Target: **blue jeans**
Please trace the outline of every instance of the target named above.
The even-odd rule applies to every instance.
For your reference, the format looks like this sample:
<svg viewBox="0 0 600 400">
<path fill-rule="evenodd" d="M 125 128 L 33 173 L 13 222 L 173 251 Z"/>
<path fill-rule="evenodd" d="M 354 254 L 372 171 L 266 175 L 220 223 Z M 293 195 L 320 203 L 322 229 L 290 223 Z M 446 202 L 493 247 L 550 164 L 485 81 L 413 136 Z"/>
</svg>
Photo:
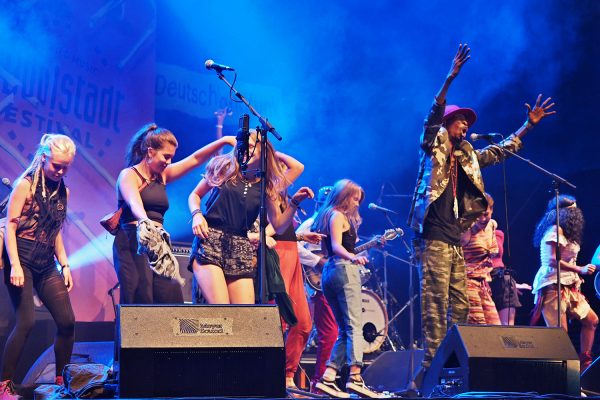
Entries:
<svg viewBox="0 0 600 400">
<path fill-rule="evenodd" d="M 351 366 L 362 366 L 363 362 L 362 336 L 362 302 L 361 281 L 358 266 L 346 260 L 336 257 L 331 257 L 324 268 L 322 282 L 323 292 L 332 310 L 338 326 L 338 337 L 334 346 L 327 366 L 339 370 L 346 362 Z"/>
</svg>

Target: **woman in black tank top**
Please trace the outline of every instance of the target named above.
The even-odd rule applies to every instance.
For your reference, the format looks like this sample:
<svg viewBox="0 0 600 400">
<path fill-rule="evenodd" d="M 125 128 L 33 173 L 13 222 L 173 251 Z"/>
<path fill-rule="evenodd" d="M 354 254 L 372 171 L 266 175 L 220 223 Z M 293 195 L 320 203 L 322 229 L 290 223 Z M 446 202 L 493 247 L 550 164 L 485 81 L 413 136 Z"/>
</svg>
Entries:
<svg viewBox="0 0 600 400">
<path fill-rule="evenodd" d="M 260 165 L 260 146 L 256 146 L 257 142 L 257 132 L 252 129 L 249 142 L 252 155 L 247 166 L 247 174 L 242 173 L 234 151 L 213 158 L 207 166 L 205 175 L 190 195 L 188 201 L 189 208 L 193 219 L 192 230 L 195 235 L 189 269 L 193 271 L 202 293 L 207 302 L 211 304 L 253 304 L 255 299 L 253 278 L 256 274 L 255 253 L 246 234 L 259 214 L 260 199 L 259 190 L 260 181 L 252 171 L 257 171 Z M 291 222 L 299 202 L 314 195 L 309 188 L 301 188 L 293 195 L 291 204 L 287 203 L 287 187 L 302 173 L 303 165 L 290 156 L 275 151 L 270 142 L 267 141 L 267 211 L 269 220 L 277 233 L 281 234 Z M 204 213 L 200 209 L 202 198 L 209 194 Z"/>
<path fill-rule="evenodd" d="M 173 133 L 152 123 L 145 126 L 136 133 L 130 142 L 126 158 L 127 167 L 120 172 L 117 182 L 117 194 L 118 206 L 126 204 L 120 222 L 120 228 L 116 235 L 113 247 L 114 263 L 120 285 L 120 304 L 183 303 L 181 288 L 178 283 L 158 275 L 151 270 L 146 256 L 137 254 L 138 244 L 136 234 L 137 223 L 141 220 L 148 219 L 162 226 L 164 215 L 169 206 L 166 190 L 166 185 L 198 167 L 208 160 L 210 156 L 226 145 L 235 145 L 235 138 L 230 136 L 223 137 L 203 147 L 187 157 L 175 163 L 172 162 L 178 143 Z M 149 183 L 140 193 L 139 189 L 144 182 Z"/>
<path fill-rule="evenodd" d="M 360 374 L 363 363 L 362 332 L 362 310 L 361 281 L 358 264 L 363 265 L 368 261 L 366 257 L 354 254 L 354 250 L 358 228 L 362 221 L 358 211 L 359 205 L 364 199 L 364 190 L 351 180 L 343 179 L 335 183 L 324 205 L 315 218 L 312 230 L 327 235 L 324 241 L 324 246 L 328 253 L 329 259 L 324 268 L 322 278 L 322 289 L 332 310 L 339 328 L 339 334 L 333 349 L 324 374 L 315 387 L 334 397 L 347 397 L 335 383 L 336 376 L 346 362 L 350 367 L 350 373 L 345 389 L 362 397 L 377 397 L 377 394 L 366 386 Z"/>
</svg>

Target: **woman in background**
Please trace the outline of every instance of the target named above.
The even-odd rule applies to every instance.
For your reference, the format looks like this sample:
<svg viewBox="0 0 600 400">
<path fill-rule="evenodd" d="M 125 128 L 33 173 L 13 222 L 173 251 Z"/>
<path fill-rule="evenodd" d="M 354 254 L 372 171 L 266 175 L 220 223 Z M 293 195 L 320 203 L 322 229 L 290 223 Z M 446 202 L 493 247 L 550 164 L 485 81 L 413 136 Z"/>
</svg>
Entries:
<svg viewBox="0 0 600 400">
<path fill-rule="evenodd" d="M 559 213 L 559 226 L 557 235 L 556 218 L 556 199 L 550 200 L 546 213 L 537 225 L 534 237 L 534 246 L 540 248 L 541 265 L 535 277 L 532 291 L 535 297 L 535 308 L 533 313 L 532 324 L 536 324 L 541 312 L 547 326 L 558 326 L 558 304 L 556 252 L 559 245 L 560 250 L 560 261 L 561 273 L 560 277 L 561 289 L 561 327 L 568 332 L 567 319 L 577 319 L 581 322 L 580 345 L 580 368 L 582 373 L 591 364 L 593 360 L 591 351 L 598 322 L 598 318 L 581 291 L 581 284 L 583 280 L 579 275 L 592 275 L 595 271 L 594 264 L 577 265 L 577 258 L 582 240 L 584 221 L 582 211 L 578 208 L 574 197 L 566 195 L 561 195 L 558 201 Z"/>
<path fill-rule="evenodd" d="M 375 392 L 365 385 L 361 375 L 361 369 L 363 365 L 362 333 L 362 303 L 361 280 L 358 264 L 363 265 L 368 262 L 367 258 L 353 253 L 357 239 L 357 232 L 362 220 L 359 214 L 359 205 L 364 199 L 364 190 L 351 180 L 343 179 L 335 183 L 325 203 L 315 218 L 313 230 L 328 236 L 322 242 L 329 258 L 324 267 L 322 279 L 323 292 L 332 310 L 339 329 L 338 337 L 334 346 L 324 374 L 316 385 L 316 388 L 333 397 L 344 398 L 350 397 L 349 391 L 363 397 L 380 397 L 379 393 Z M 336 375 L 346 363 L 350 366 L 349 377 L 345 387 L 348 392 L 342 391 L 335 383 Z"/>
</svg>

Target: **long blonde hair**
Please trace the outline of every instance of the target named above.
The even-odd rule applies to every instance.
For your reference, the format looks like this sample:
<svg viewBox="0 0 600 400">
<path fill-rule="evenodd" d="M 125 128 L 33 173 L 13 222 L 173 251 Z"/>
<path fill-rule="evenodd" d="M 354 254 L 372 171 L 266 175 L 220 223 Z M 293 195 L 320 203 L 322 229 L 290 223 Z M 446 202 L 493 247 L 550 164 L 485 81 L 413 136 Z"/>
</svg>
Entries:
<svg viewBox="0 0 600 400">
<path fill-rule="evenodd" d="M 57 134 L 46 133 L 42 137 L 31 163 L 21 176 L 22 179 L 27 176 L 31 176 L 32 182 L 30 191 L 33 196 L 36 190 L 37 185 L 40 180 L 42 181 L 42 196 L 46 198 L 46 193 L 45 176 L 42 170 L 44 156 L 49 159 L 53 154 L 62 154 L 73 158 L 76 153 L 76 148 L 75 144 L 71 138 L 62 134 Z"/>
<path fill-rule="evenodd" d="M 341 212 L 347 219 L 353 229 L 357 231 L 362 221 L 358 211 L 358 207 L 354 207 L 351 203 L 355 194 L 360 194 L 360 204 L 365 198 L 364 190 L 358 184 L 348 179 L 341 179 L 335 183 L 324 204 L 318 213 L 312 226 L 313 231 L 325 234 L 329 234 L 329 221 L 334 211 Z"/>
<path fill-rule="evenodd" d="M 242 179 L 242 175 L 236 155 L 236 148 L 228 153 L 213 157 L 206 166 L 204 177 L 211 187 L 218 187 L 228 182 L 237 183 L 238 179 Z M 287 188 L 290 184 L 285 175 L 282 166 L 276 157 L 275 150 L 270 141 L 267 140 L 267 184 L 266 191 L 268 196 L 273 200 L 279 200 L 282 205 L 287 204 Z M 255 130 L 251 129 L 251 134 L 257 134 Z M 260 146 L 258 139 L 255 146 Z"/>
</svg>

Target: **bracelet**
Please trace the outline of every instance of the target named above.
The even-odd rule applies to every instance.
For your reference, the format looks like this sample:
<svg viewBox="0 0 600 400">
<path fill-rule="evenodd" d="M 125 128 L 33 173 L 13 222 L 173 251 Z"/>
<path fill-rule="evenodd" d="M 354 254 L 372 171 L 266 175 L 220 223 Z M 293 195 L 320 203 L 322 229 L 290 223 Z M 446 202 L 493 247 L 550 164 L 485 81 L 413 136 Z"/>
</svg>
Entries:
<svg viewBox="0 0 600 400">
<path fill-rule="evenodd" d="M 198 209 L 193 210 L 191 214 L 192 219 L 195 215 L 200 214 L 202 213 L 201 209 L 198 208 Z"/>
<path fill-rule="evenodd" d="M 294 206 L 296 208 L 298 208 L 300 204 L 296 199 L 292 197 L 290 200 L 290 204 Z"/>
<path fill-rule="evenodd" d="M 222 130 L 223 127 L 223 125 L 219 124 L 218 124 L 217 123 L 216 128 L 221 128 Z"/>
<path fill-rule="evenodd" d="M 523 126 L 526 130 L 529 130 L 533 128 L 534 126 L 534 125 L 531 121 L 527 120 L 526 121 Z"/>
<path fill-rule="evenodd" d="M 61 270 L 64 270 L 65 268 L 69 268 L 71 267 L 67 264 L 63 265 L 61 265 Z"/>
</svg>

